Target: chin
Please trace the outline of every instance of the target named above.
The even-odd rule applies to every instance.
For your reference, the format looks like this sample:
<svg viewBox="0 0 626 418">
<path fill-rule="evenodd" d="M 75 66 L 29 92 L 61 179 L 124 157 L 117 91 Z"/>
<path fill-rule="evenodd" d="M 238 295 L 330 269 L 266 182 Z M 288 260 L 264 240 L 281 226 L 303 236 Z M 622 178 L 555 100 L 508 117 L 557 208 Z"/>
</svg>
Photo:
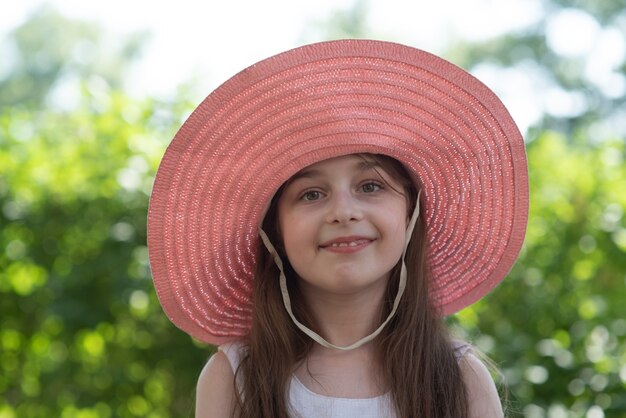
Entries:
<svg viewBox="0 0 626 418">
<path fill-rule="evenodd" d="M 336 272 L 323 280 L 310 280 L 302 279 L 310 286 L 339 295 L 346 295 L 358 293 L 360 291 L 371 289 L 380 286 L 386 287 L 389 275 L 387 274 L 380 276 L 373 276 L 359 272 Z"/>
</svg>

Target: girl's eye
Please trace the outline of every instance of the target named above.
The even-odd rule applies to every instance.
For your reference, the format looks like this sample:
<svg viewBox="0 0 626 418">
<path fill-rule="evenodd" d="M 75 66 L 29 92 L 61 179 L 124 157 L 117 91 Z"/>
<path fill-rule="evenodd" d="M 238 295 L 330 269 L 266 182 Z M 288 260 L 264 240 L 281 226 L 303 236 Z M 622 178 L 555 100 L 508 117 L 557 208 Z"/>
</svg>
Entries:
<svg viewBox="0 0 626 418">
<path fill-rule="evenodd" d="M 370 183 L 366 183 L 361 186 L 361 190 L 365 193 L 373 193 L 381 189 L 381 187 L 379 184 L 372 182 L 368 182 Z"/>
<path fill-rule="evenodd" d="M 312 191 L 308 191 L 302 194 L 301 199 L 301 200 L 308 201 L 312 201 L 317 200 L 322 197 L 321 196 L 321 192 L 313 190 Z"/>
</svg>

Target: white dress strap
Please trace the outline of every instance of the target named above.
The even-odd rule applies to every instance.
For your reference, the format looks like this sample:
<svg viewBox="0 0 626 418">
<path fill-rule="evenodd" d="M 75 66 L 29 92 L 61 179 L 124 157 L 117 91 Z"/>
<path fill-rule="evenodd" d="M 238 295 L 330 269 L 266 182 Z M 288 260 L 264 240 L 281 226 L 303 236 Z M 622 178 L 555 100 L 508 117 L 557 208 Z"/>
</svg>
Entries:
<svg viewBox="0 0 626 418">
<path fill-rule="evenodd" d="M 219 346 L 218 350 L 224 353 L 228 359 L 232 369 L 234 373 L 240 365 L 241 359 L 241 352 L 244 346 L 240 343 L 232 342 L 230 343 L 226 343 Z"/>
<path fill-rule="evenodd" d="M 472 349 L 472 345 L 464 341 L 460 340 L 453 339 L 452 341 L 452 345 L 455 356 L 457 362 L 460 362 L 463 357 L 468 353 L 471 353 Z"/>
</svg>

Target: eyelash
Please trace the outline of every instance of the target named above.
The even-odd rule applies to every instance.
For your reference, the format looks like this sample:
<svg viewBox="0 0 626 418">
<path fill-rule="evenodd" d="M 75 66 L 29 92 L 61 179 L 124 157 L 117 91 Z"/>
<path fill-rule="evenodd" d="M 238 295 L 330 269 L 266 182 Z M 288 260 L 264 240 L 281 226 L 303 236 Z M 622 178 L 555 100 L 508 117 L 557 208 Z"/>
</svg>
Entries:
<svg viewBox="0 0 626 418">
<path fill-rule="evenodd" d="M 363 190 L 365 186 L 373 186 L 377 189 L 376 190 L 369 192 L 365 192 L 368 193 L 372 193 L 376 191 L 382 190 L 384 188 L 382 184 L 380 182 L 374 181 L 367 181 L 360 186 L 360 189 Z"/>
<path fill-rule="evenodd" d="M 315 190 L 310 190 L 303 192 L 298 200 L 309 201 L 318 200 L 316 199 L 307 199 L 306 197 L 311 194 L 314 193 L 320 195 L 322 194 L 322 192 Z"/>
<path fill-rule="evenodd" d="M 371 194 L 384 189 L 384 185 L 376 181 L 369 180 L 363 183 L 357 188 L 367 194 Z M 324 194 L 320 191 L 316 190 L 307 190 L 300 194 L 299 200 L 306 201 L 313 201 L 319 199 L 319 195 Z M 374 186 L 375 190 L 370 191 L 368 192 L 363 189 L 368 186 Z M 309 196 L 309 198 L 312 193 L 317 194 L 317 198 L 310 199 L 306 197 Z"/>
</svg>

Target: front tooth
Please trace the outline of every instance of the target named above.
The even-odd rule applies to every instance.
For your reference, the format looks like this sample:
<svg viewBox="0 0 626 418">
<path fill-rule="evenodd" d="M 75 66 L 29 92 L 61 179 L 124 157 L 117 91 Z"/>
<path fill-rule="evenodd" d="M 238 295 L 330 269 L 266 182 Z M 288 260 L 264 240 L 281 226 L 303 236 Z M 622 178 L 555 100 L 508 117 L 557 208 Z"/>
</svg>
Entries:
<svg viewBox="0 0 626 418">
<path fill-rule="evenodd" d="M 345 243 L 347 242 L 338 243 L 334 243 L 330 245 L 333 247 L 349 247 L 347 246 L 353 247 L 358 245 L 358 242 L 354 241 L 353 242 Z"/>
</svg>

